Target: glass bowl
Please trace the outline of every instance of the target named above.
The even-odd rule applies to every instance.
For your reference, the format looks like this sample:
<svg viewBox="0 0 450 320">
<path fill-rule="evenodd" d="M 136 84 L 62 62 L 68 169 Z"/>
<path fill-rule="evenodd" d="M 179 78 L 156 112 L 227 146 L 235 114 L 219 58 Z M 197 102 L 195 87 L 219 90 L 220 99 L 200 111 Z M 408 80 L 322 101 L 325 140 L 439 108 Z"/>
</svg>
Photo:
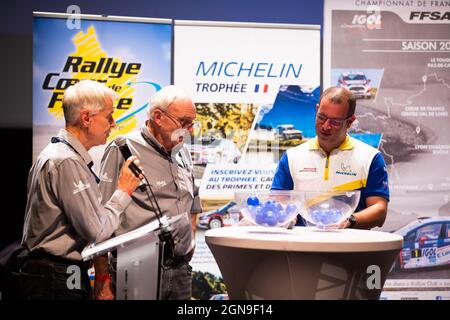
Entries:
<svg viewBox="0 0 450 320">
<path fill-rule="evenodd" d="M 299 214 L 304 202 L 304 193 L 296 191 L 274 190 L 273 191 L 249 192 L 235 192 L 235 200 L 243 216 L 248 220 L 254 224 L 267 227 L 285 227 Z"/>
<path fill-rule="evenodd" d="M 349 218 L 356 208 L 360 199 L 360 190 L 352 190 L 350 191 L 304 191 L 305 200 L 301 212 L 301 216 L 309 223 L 315 225 L 318 229 L 325 230 L 329 230 L 338 229 L 340 224 Z"/>
</svg>

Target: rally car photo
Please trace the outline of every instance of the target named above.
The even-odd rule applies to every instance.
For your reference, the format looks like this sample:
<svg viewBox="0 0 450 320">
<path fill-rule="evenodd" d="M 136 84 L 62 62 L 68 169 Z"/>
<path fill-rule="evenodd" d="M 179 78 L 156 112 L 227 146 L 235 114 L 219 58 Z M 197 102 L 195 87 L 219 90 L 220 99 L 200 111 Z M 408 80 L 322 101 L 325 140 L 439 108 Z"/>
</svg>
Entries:
<svg viewBox="0 0 450 320">
<path fill-rule="evenodd" d="M 236 208 L 236 202 L 230 201 L 221 208 L 202 213 L 197 224 L 197 227 L 203 229 L 209 229 L 218 228 L 235 224 L 239 222 L 243 217 L 239 209 Z"/>
<path fill-rule="evenodd" d="M 276 131 L 276 135 L 279 139 L 283 140 L 300 139 L 300 141 L 303 137 L 302 131 L 299 130 L 294 127 L 294 125 L 290 124 L 281 124 L 283 125 L 278 125 L 275 130 Z"/>
<path fill-rule="evenodd" d="M 207 136 L 209 137 L 204 137 L 195 141 L 195 143 L 186 145 L 191 154 L 192 159 L 194 164 L 199 165 L 205 165 L 209 163 L 238 163 L 241 157 L 241 153 L 236 145 L 233 141 L 227 139 L 221 138 L 211 137 Z"/>
<path fill-rule="evenodd" d="M 338 80 L 338 86 L 345 88 L 349 90 L 354 94 L 356 98 L 363 98 L 370 99 L 372 96 L 372 92 L 371 94 L 372 87 L 370 84 L 371 80 L 367 78 L 364 72 L 342 72 Z"/>
<path fill-rule="evenodd" d="M 420 268 L 443 267 L 450 267 L 450 217 L 436 217 L 432 218 L 424 217 L 416 220 L 394 232 L 404 237 L 403 247 L 391 270 L 397 271 Z"/>
</svg>

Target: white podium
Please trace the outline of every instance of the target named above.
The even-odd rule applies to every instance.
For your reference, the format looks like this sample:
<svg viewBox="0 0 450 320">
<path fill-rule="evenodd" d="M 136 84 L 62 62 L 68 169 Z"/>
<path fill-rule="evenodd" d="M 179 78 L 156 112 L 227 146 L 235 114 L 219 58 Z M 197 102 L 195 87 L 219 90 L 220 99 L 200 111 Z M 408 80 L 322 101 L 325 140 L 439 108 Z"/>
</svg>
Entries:
<svg viewBox="0 0 450 320">
<path fill-rule="evenodd" d="M 158 221 L 154 221 L 142 227 L 100 243 L 85 248 L 82 253 L 83 260 L 92 259 L 94 256 L 103 254 L 117 249 L 116 284 L 116 300 L 154 300 L 158 299 L 159 288 L 160 260 L 160 251 L 159 226 Z M 167 223 L 166 217 L 162 217 L 161 223 Z"/>
<path fill-rule="evenodd" d="M 213 229 L 206 231 L 205 240 L 211 250 L 223 276 L 230 299 L 298 299 L 317 300 L 328 299 L 332 300 L 345 299 L 378 299 L 389 271 L 402 246 L 403 238 L 399 235 L 382 232 L 350 229 L 331 231 L 320 231 L 310 227 L 298 227 L 291 230 L 280 228 L 267 228 L 255 226 L 246 227 L 240 226 Z"/>
</svg>

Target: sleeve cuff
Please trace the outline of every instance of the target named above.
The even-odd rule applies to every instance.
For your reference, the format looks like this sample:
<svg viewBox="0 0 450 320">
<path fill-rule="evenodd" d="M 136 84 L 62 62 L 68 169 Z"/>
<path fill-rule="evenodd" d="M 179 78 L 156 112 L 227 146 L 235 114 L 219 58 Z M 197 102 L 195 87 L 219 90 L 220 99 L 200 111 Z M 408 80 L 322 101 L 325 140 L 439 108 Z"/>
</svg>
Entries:
<svg viewBox="0 0 450 320">
<path fill-rule="evenodd" d="M 112 198 L 123 210 L 121 211 L 124 211 L 128 206 L 131 202 L 132 200 L 131 196 L 129 196 L 127 192 L 117 189 L 113 194 Z"/>
</svg>

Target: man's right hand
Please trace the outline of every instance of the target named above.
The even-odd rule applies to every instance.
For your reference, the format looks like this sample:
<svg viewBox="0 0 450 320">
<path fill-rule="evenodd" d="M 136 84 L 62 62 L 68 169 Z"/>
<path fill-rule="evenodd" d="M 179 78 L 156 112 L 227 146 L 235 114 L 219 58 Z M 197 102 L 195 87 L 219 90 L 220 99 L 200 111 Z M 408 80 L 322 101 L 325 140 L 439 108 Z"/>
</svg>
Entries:
<svg viewBox="0 0 450 320">
<path fill-rule="evenodd" d="M 106 278 L 101 280 L 95 279 L 94 286 L 94 299 L 97 300 L 114 300 L 115 298 L 114 291 L 112 283 L 112 279 Z"/>
<path fill-rule="evenodd" d="M 95 271 L 94 294 L 94 300 L 114 300 L 115 298 L 113 285 L 109 269 L 108 254 L 102 254 L 104 255 L 97 256 L 93 258 L 94 267 Z"/>
<path fill-rule="evenodd" d="M 118 189 L 122 190 L 126 192 L 131 196 L 131 195 L 139 185 L 141 180 L 142 178 L 143 180 L 143 176 L 141 173 L 140 177 L 136 177 L 129 167 L 129 166 L 133 161 L 137 166 L 139 163 L 136 156 L 130 156 L 123 165 L 119 176 L 118 185 Z M 141 170 L 142 172 L 142 167 L 139 167 Z"/>
</svg>

